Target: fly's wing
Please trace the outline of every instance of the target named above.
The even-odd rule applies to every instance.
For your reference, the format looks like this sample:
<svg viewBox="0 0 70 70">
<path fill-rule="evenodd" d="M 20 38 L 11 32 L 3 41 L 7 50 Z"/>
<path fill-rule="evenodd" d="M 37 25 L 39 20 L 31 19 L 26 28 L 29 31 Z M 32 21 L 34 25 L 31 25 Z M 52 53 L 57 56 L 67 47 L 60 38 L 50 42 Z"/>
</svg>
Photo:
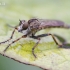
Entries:
<svg viewBox="0 0 70 70">
<path fill-rule="evenodd" d="M 50 28 L 59 27 L 64 28 L 69 27 L 65 25 L 64 22 L 57 20 L 40 20 L 40 24 L 41 23 L 39 27 L 41 29 Z"/>
</svg>

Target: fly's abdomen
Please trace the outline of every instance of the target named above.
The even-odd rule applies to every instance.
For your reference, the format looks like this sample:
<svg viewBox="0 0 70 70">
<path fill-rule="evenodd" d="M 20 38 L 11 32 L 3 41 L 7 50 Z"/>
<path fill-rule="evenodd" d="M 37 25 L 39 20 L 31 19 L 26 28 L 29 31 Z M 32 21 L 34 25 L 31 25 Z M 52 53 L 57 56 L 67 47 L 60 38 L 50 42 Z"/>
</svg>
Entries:
<svg viewBox="0 0 70 70">
<path fill-rule="evenodd" d="M 61 28 L 70 28 L 70 26 L 66 25 L 64 22 L 57 20 L 42 20 L 40 26 L 39 27 L 40 29 L 51 28 L 56 28 L 54 27 Z"/>
</svg>

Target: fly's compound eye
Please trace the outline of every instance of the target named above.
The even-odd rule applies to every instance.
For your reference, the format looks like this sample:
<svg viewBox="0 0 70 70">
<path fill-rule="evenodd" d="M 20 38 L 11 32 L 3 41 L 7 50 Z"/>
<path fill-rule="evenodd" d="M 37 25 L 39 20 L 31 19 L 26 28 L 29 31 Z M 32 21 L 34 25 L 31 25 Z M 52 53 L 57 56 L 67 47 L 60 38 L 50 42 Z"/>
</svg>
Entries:
<svg viewBox="0 0 70 70">
<path fill-rule="evenodd" d="M 22 25 L 22 29 L 25 30 L 28 28 L 28 23 L 26 23 Z"/>
</svg>

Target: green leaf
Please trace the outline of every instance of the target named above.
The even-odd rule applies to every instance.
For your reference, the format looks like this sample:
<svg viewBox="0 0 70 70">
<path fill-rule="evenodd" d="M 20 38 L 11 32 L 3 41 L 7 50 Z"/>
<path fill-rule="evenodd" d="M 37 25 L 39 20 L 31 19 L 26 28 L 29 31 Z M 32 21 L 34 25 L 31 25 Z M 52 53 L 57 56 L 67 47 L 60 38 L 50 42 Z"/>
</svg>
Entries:
<svg viewBox="0 0 70 70">
<path fill-rule="evenodd" d="M 70 66 L 70 49 L 62 48 L 58 48 L 58 47 L 55 43 L 55 41 L 54 43 L 52 39 L 49 35 L 49 37 L 42 38 L 39 44 L 35 49 L 36 50 L 34 50 L 37 57 L 37 58 L 34 57 L 32 53 L 32 48 L 37 41 L 37 40 L 32 39 L 28 38 L 22 39 L 9 47 L 5 53 L 3 52 L 5 48 L 6 48 L 8 44 L 12 42 L 12 40 L 9 42 L 8 42 L 5 44 L 0 45 L 0 54 L 7 57 L 12 59 L 18 62 L 30 65 L 36 66 L 47 70 L 48 69 L 49 70 L 53 69 L 51 70 L 62 70 L 66 69 L 69 70 L 70 68 L 69 64 Z M 10 37 L 11 33 L 11 31 L 9 31 L 7 36 L 0 36 L 0 41 L 2 41 Z M 14 39 L 13 40 L 17 39 L 21 34 L 20 35 L 17 31 L 14 36 Z M 52 32 L 55 32 L 53 29 Z"/>
</svg>

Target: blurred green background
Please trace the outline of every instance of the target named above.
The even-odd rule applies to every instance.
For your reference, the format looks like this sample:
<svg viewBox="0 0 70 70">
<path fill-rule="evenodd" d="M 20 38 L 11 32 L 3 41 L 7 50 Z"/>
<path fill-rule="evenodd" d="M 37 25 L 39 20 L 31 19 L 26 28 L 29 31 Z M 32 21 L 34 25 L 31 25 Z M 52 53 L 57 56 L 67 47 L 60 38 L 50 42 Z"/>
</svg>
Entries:
<svg viewBox="0 0 70 70">
<path fill-rule="evenodd" d="M 10 28 L 6 26 L 7 23 L 13 26 L 17 25 L 19 23 L 19 19 L 23 19 L 27 20 L 33 17 L 41 18 L 45 19 L 43 18 L 50 19 L 54 19 L 61 20 L 67 23 L 70 23 L 70 0 L 0 0 L 0 35 L 6 35 L 8 31 Z M 18 62 L 12 60 L 7 58 L 0 55 L 0 70 L 43 70 L 37 67 L 31 66 L 30 66 L 18 63 Z"/>
</svg>

